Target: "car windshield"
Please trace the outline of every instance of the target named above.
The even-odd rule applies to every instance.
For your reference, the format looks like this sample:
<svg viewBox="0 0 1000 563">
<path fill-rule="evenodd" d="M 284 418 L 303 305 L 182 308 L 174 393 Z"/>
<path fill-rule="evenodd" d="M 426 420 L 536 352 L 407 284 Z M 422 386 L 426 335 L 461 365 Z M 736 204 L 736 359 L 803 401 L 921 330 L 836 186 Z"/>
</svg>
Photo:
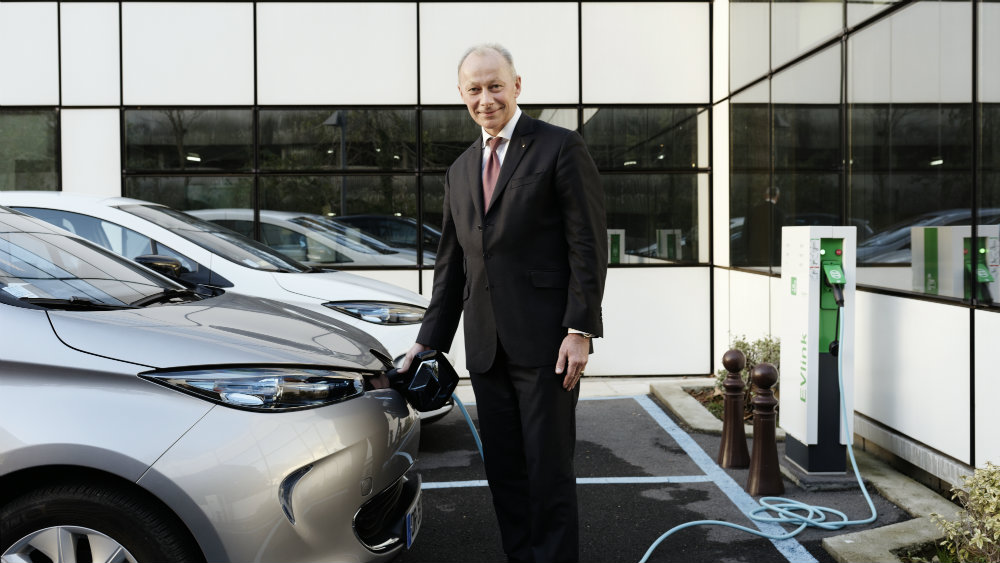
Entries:
<svg viewBox="0 0 1000 563">
<path fill-rule="evenodd" d="M 378 239 L 362 233 L 355 229 L 349 229 L 340 224 L 320 218 L 302 216 L 290 219 L 291 222 L 307 228 L 340 244 L 358 252 L 372 254 L 376 253 L 383 254 L 396 254 L 397 252 Z"/>
<path fill-rule="evenodd" d="M 84 239 L 72 236 L 37 220 L 0 208 L 0 290 L 8 296 L 25 301 L 39 303 L 51 308 L 78 308 L 82 306 L 107 308 L 126 307 L 167 292 L 183 291 L 183 287 L 165 279 Z"/>
<path fill-rule="evenodd" d="M 135 204 L 119 206 L 119 209 L 134 214 L 169 230 L 185 238 L 216 255 L 243 266 L 259 270 L 279 272 L 309 272 L 310 268 L 254 240 L 214 223 L 200 219 L 166 207 Z"/>
</svg>

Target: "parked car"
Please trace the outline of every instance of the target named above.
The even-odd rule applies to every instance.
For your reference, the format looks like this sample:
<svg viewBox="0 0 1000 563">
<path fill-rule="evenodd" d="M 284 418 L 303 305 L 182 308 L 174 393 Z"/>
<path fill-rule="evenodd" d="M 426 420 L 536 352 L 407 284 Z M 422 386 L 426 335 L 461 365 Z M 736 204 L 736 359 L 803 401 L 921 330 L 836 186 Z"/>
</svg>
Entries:
<svg viewBox="0 0 1000 563">
<path fill-rule="evenodd" d="M 381 345 L 362 330 L 306 308 L 219 290 L 199 293 L 43 221 L 0 207 L 0 398 L 0 558 L 4 561 L 116 561 L 142 563 L 213 561 L 389 561 L 409 545 L 420 527 L 420 477 L 411 472 L 419 441 L 419 418 L 399 393 L 390 389 L 375 390 L 367 382 L 385 375 Z"/>
<path fill-rule="evenodd" d="M 344 272 L 320 269 L 304 265 L 238 233 L 162 205 L 129 198 L 42 191 L 0 191 L 0 203 L 64 228 L 122 256 L 162 270 L 190 287 L 205 285 L 247 295 L 274 299 L 304 307 L 352 325 L 372 335 L 383 344 L 393 358 L 400 359 L 415 342 L 427 303 L 426 298 L 397 286 Z M 441 411 L 421 413 L 423 422 L 432 422 L 447 414 L 453 405 L 449 403 Z"/>
<path fill-rule="evenodd" d="M 381 239 L 391 246 L 414 249 L 418 249 L 418 240 L 422 238 L 425 255 L 435 253 L 441 237 L 441 231 L 426 224 L 422 225 L 422 229 L 418 231 L 418 224 L 414 218 L 375 214 L 339 216 L 331 219 L 336 222 L 359 229 L 365 233 Z"/>
<path fill-rule="evenodd" d="M 260 210 L 261 240 L 268 246 L 307 265 L 316 267 L 367 266 L 396 266 L 417 264 L 417 255 L 414 249 L 392 247 L 385 242 L 358 229 L 345 225 L 319 214 L 266 210 Z M 254 213 L 252 209 L 242 208 L 223 208 L 194 210 L 187 212 L 193 216 L 216 223 L 247 236 L 252 236 Z M 425 255 L 424 264 L 433 264 L 433 256 Z"/>
</svg>

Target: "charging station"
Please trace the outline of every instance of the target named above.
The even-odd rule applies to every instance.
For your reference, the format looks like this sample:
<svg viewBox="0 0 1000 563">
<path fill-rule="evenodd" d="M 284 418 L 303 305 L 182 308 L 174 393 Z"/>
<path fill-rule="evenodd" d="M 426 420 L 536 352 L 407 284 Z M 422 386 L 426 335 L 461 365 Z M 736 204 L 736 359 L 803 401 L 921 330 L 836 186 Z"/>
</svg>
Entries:
<svg viewBox="0 0 1000 563">
<path fill-rule="evenodd" d="M 1000 225 L 982 225 L 977 228 L 977 241 L 973 243 L 971 226 L 911 227 L 913 289 L 922 293 L 968 299 L 975 298 L 980 301 L 991 302 L 1000 297 Z"/>
<path fill-rule="evenodd" d="M 846 472 L 846 445 L 853 432 L 853 419 L 848 415 L 847 428 L 841 423 L 838 371 L 842 369 L 844 399 L 847 413 L 853 413 L 854 319 L 854 303 L 856 284 L 856 226 L 797 226 L 782 228 L 781 292 L 782 322 L 780 331 L 782 367 L 780 374 L 779 425 L 786 431 L 785 458 L 803 471 L 812 474 Z"/>
</svg>

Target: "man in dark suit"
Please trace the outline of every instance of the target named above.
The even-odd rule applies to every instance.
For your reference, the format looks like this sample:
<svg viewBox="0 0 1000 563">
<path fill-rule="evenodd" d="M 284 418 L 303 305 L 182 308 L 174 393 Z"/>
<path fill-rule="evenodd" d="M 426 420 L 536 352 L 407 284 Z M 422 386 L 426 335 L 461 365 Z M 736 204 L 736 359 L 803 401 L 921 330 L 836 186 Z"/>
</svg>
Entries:
<svg viewBox="0 0 1000 563">
<path fill-rule="evenodd" d="M 482 126 L 483 134 L 451 166 L 446 174 L 442 236 L 436 257 L 432 298 L 417 339 L 401 368 L 405 372 L 415 354 L 427 349 L 449 350 L 463 311 L 468 368 L 475 394 L 487 473 L 505 551 L 510 561 L 557 562 L 578 560 L 578 518 L 573 459 L 575 444 L 575 412 L 580 380 L 592 349 L 591 340 L 603 332 L 601 309 L 607 266 L 607 239 L 604 197 L 598 172 L 579 134 L 523 115 L 515 102 L 522 87 L 509 52 L 496 44 L 470 48 L 459 64 L 459 91 L 474 120 Z"/>
</svg>

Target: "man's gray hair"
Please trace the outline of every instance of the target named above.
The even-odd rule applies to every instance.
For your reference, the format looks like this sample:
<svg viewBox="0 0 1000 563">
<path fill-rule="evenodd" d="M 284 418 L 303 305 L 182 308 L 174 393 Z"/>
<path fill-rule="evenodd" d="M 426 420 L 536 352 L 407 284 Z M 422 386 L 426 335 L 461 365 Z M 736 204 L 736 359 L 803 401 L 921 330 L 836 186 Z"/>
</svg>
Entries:
<svg viewBox="0 0 1000 563">
<path fill-rule="evenodd" d="M 485 43 L 471 47 L 465 51 L 458 64 L 458 73 L 461 74 L 461 67 L 469 56 L 475 54 L 480 56 L 492 53 L 496 53 L 502 56 L 507 63 L 511 72 L 512 76 L 516 77 L 517 73 L 514 64 L 512 55 L 508 49 L 501 45 L 496 43 Z"/>
</svg>

